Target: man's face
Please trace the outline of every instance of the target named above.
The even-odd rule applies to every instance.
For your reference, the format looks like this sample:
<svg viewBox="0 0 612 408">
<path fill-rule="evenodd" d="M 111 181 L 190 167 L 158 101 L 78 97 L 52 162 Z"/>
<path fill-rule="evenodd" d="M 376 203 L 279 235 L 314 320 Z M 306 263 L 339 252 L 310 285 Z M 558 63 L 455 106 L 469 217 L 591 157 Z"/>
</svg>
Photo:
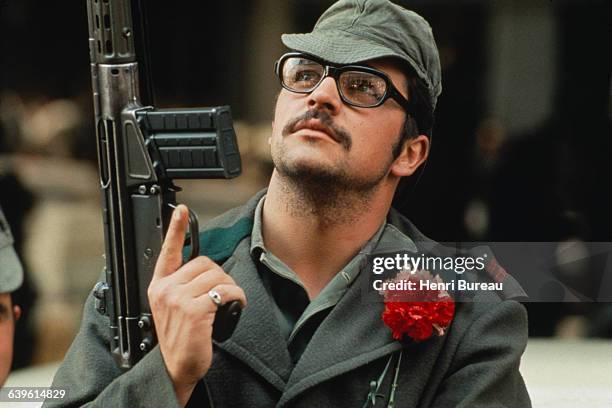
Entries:
<svg viewBox="0 0 612 408">
<path fill-rule="evenodd" d="M 12 361 L 13 349 L 14 323 L 15 323 L 14 312 L 11 300 L 11 297 L 9 293 L 0 293 L 0 387 L 4 384 L 9 373 Z"/>
<path fill-rule="evenodd" d="M 339 183 L 345 183 L 349 187 L 366 190 L 380 183 L 388 173 L 393 160 L 393 149 L 400 137 L 406 113 L 394 100 L 388 99 L 380 106 L 373 108 L 363 108 L 347 105 L 341 99 L 334 79 L 327 76 L 311 94 L 297 94 L 284 89 L 280 92 L 276 105 L 271 142 L 271 152 L 275 166 L 279 172 L 299 177 L 312 177 Z M 391 79 L 397 89 L 406 97 L 406 77 L 391 60 L 371 60 L 368 65 L 386 73 Z"/>
</svg>

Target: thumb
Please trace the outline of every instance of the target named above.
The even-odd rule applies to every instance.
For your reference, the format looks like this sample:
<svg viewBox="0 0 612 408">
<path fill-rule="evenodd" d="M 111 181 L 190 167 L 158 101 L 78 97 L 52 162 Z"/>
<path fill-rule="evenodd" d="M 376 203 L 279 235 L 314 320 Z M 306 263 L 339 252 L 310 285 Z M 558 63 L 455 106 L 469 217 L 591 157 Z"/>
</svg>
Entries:
<svg viewBox="0 0 612 408">
<path fill-rule="evenodd" d="M 187 207 L 181 204 L 174 209 L 168 229 L 155 268 L 153 279 L 158 279 L 167 276 L 177 270 L 182 264 L 182 253 L 186 232 L 188 225 L 188 211 Z"/>
</svg>

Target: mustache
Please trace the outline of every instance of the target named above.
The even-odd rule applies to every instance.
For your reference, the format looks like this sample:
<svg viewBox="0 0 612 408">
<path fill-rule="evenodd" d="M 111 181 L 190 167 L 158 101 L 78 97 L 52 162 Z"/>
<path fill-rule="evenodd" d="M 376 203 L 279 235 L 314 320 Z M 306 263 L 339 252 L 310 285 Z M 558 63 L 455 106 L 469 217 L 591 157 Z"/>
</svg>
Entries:
<svg viewBox="0 0 612 408">
<path fill-rule="evenodd" d="M 341 144 L 346 151 L 350 150 L 352 146 L 352 138 L 349 132 L 335 125 L 331 117 L 327 112 L 316 109 L 312 109 L 299 116 L 292 119 L 283 127 L 282 135 L 286 136 L 293 132 L 297 124 L 302 121 L 307 121 L 311 119 L 318 119 L 330 132 L 332 137 Z"/>
</svg>

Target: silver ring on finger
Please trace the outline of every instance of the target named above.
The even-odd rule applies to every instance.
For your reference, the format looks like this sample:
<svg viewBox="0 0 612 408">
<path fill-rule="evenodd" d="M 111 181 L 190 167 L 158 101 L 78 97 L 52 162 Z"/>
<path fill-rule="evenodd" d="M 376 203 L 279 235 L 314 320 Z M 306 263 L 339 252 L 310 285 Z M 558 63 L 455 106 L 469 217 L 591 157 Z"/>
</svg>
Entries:
<svg viewBox="0 0 612 408">
<path fill-rule="evenodd" d="M 208 295 L 215 305 L 220 306 L 222 305 L 222 300 L 221 296 L 217 291 L 213 289 L 208 292 Z"/>
</svg>

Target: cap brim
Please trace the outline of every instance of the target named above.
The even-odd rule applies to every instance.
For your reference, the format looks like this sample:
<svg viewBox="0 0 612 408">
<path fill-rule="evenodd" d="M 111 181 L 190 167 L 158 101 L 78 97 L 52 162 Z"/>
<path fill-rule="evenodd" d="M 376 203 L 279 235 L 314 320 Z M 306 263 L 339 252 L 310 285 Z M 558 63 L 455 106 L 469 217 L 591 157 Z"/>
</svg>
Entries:
<svg viewBox="0 0 612 408">
<path fill-rule="evenodd" d="M 355 35 L 341 31 L 326 31 L 322 32 L 299 34 L 283 34 L 280 39 L 288 48 L 313 55 L 331 63 L 338 64 L 353 64 L 377 58 L 390 57 L 405 58 L 389 48 Z"/>
<path fill-rule="evenodd" d="M 7 293 L 15 291 L 22 285 L 23 279 L 23 269 L 17 255 L 12 246 L 7 246 L 0 249 L 0 293 Z"/>
</svg>

